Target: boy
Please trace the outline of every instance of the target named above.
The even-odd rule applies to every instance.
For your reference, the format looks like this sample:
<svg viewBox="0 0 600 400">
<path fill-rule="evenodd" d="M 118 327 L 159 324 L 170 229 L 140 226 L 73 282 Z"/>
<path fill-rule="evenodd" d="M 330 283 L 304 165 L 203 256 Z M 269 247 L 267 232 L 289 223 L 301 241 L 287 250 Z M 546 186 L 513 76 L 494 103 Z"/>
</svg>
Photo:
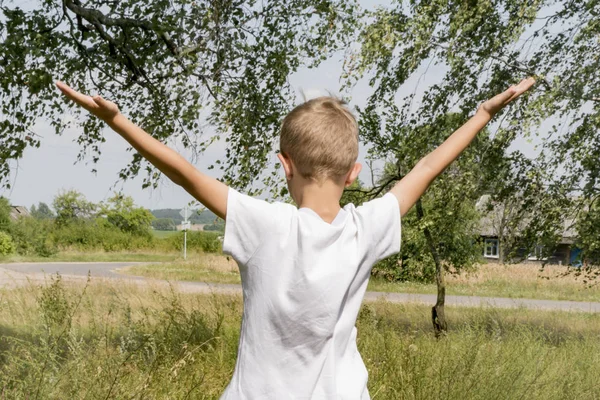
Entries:
<svg viewBox="0 0 600 400">
<path fill-rule="evenodd" d="M 115 104 L 101 98 L 82 95 L 60 82 L 56 84 L 65 95 L 104 121 L 173 181 L 226 221 L 223 249 L 238 262 L 242 279 L 244 307 L 237 361 L 232 379 L 221 399 L 248 399 L 370 399 L 367 387 L 367 371 L 357 349 L 355 323 L 373 264 L 379 260 L 400 251 L 400 221 L 432 182 L 464 149 L 497 112 L 532 86 L 535 81 L 530 78 L 485 102 L 468 122 L 454 133 L 438 148 L 424 158 L 384 196 L 356 208 L 351 204 L 341 209 L 339 203 L 343 190 L 357 178 L 362 167 L 356 163 L 358 152 L 358 124 L 342 101 L 327 97 L 311 100 L 297 107 L 282 122 L 279 160 L 283 166 L 290 194 L 299 208 L 283 203 L 270 204 L 241 194 L 222 183 L 199 172 L 183 158 L 125 118 Z"/>
</svg>

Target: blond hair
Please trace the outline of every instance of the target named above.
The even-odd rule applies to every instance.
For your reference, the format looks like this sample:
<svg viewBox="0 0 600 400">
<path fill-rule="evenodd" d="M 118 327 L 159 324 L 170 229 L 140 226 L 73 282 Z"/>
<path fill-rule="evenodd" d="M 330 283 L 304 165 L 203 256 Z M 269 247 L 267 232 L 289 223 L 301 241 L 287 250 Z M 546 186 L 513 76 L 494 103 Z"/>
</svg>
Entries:
<svg viewBox="0 0 600 400">
<path fill-rule="evenodd" d="M 339 179 L 348 173 L 358 158 L 358 124 L 352 113 L 347 107 L 345 102 L 334 97 L 325 96 L 313 99 L 294 108 L 284 119 L 281 126 L 280 149 L 282 153 L 289 157 L 304 178 L 310 178 L 320 181 L 330 178 L 335 180 Z"/>
</svg>

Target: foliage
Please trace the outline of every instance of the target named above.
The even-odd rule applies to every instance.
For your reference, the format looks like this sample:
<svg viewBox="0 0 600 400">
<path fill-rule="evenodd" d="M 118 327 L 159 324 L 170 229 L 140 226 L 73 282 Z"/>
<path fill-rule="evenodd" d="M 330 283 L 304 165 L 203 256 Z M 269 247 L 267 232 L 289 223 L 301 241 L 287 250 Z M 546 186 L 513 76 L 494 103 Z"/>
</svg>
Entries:
<svg viewBox="0 0 600 400">
<path fill-rule="evenodd" d="M 353 204 L 358 207 L 369 198 L 364 193 L 365 188 L 362 182 L 357 178 L 350 186 L 345 189 L 340 200 L 340 205 L 343 207 L 348 204 Z"/>
<path fill-rule="evenodd" d="M 153 248 L 154 243 L 151 235 L 142 235 L 125 232 L 111 224 L 104 218 L 98 218 L 93 220 L 88 220 L 76 221 L 67 225 L 57 226 L 51 234 L 52 239 L 61 249 L 70 249 L 82 251 L 100 249 L 108 252 L 117 251 L 148 249 Z"/>
<path fill-rule="evenodd" d="M 40 147 L 40 137 L 28 128 L 43 118 L 59 133 L 72 124 L 63 118 L 71 109 L 62 100 L 52 84 L 54 79 L 64 80 L 81 92 L 97 92 L 115 101 L 127 115 L 161 141 L 179 143 L 198 155 L 218 137 L 224 138 L 228 145 L 224 162 L 218 161 L 215 166 L 224 169 L 225 179 L 242 188 L 260 176 L 268 162 L 269 151 L 275 144 L 280 120 L 294 102 L 295 96 L 287 77 L 304 65 L 315 65 L 348 43 L 355 29 L 356 5 L 354 1 L 338 0 L 231 1 L 217 2 L 208 0 L 139 2 L 135 0 L 82 2 L 73 0 L 36 0 L 26 8 L 4 2 L 0 11 L 0 76 L 7 77 L 0 89 L 0 102 L 3 106 L 0 123 L 0 178 L 8 186 L 8 161 L 21 157 L 26 147 Z M 89 116 L 82 116 L 79 110 L 73 110 L 82 132 L 76 141 L 82 146 L 81 159 L 90 154 L 91 161 L 97 162 L 101 151 L 103 123 Z M 129 164 L 120 171 L 120 179 L 126 179 L 146 170 L 144 186 L 157 185 L 159 176 L 136 152 Z M 218 133 L 212 137 L 205 136 L 214 129 L 205 130 L 203 120 L 208 120 Z"/>
<path fill-rule="evenodd" d="M 429 246 L 423 233 L 426 227 L 431 232 L 435 248 L 446 270 L 470 269 L 481 257 L 481 247 L 477 244 L 480 216 L 476 208 L 477 201 L 490 186 L 487 179 L 494 167 L 495 159 L 486 154 L 490 145 L 489 130 L 483 130 L 461 157 L 436 179 L 421 200 L 425 215 L 419 219 L 415 208 L 404 216 L 402 223 L 402 244 L 400 253 L 376 265 L 373 272 L 390 280 L 414 280 L 422 282 L 433 282 L 436 267 Z M 409 128 L 403 126 L 398 107 L 389 103 L 387 109 L 379 111 L 374 108 L 367 108 L 361 112 L 362 134 L 364 138 L 373 138 L 383 133 L 371 150 L 372 157 L 395 157 L 396 161 L 386 163 L 381 179 L 377 186 L 364 192 L 368 195 L 386 190 L 410 171 L 419 160 L 432 150 L 465 121 L 463 115 L 453 113 L 442 116 L 430 124 Z"/>
<path fill-rule="evenodd" d="M 222 243 L 220 239 L 221 233 L 219 232 L 197 231 L 187 231 L 187 249 L 195 249 L 200 251 L 213 253 L 222 251 Z M 178 251 L 183 251 L 184 233 L 180 232 L 176 235 L 171 236 L 163 240 L 168 241 L 170 249 L 174 249 Z"/>
<path fill-rule="evenodd" d="M 600 136 L 597 128 L 600 121 L 600 76 L 595 62 L 600 56 L 597 40 L 600 30 L 597 0 L 562 2 L 543 0 L 532 2 L 505 0 L 493 2 L 458 2 L 443 0 L 434 4 L 429 1 L 397 2 L 387 8 L 381 7 L 369 13 L 360 33 L 360 46 L 347 57 L 346 69 L 347 85 L 366 76 L 374 90 L 361 114 L 364 122 L 383 126 L 383 130 L 369 129 L 363 132 L 363 141 L 372 146 L 371 157 L 378 158 L 414 151 L 414 142 L 398 142 L 398 136 L 409 135 L 418 141 L 419 126 L 434 125 L 449 112 L 458 113 L 464 120 L 481 102 L 528 75 L 537 77 L 537 89 L 514 104 L 492 126 L 495 131 L 486 147 L 485 158 L 492 165 L 487 174 L 489 181 L 497 183 L 488 189 L 494 200 L 501 203 L 512 197 L 520 197 L 518 214 L 525 214 L 529 225 L 521 234 L 523 242 L 518 247 L 530 249 L 538 243 L 551 252 L 564 224 L 563 220 L 577 205 L 571 201 L 577 196 L 588 200 L 600 194 L 599 180 Z M 442 75 L 439 79 L 427 73 L 434 64 Z M 537 144 L 535 152 L 527 151 L 526 139 Z"/>
<path fill-rule="evenodd" d="M 9 201 L 5 197 L 0 197 L 0 231 L 8 231 L 11 224 L 11 207 Z"/>
<path fill-rule="evenodd" d="M 224 221 L 220 219 L 219 220 L 211 224 L 207 225 L 204 226 L 203 230 L 206 231 L 213 231 L 224 232 L 225 230 L 225 221 Z"/>
<path fill-rule="evenodd" d="M 0 231 L 0 256 L 4 256 L 12 254 L 15 250 L 15 247 L 12 239 L 11 236 L 4 232 Z"/>
<path fill-rule="evenodd" d="M 583 261 L 587 264 L 598 266 L 600 266 L 600 202 L 596 201 L 589 206 L 587 210 L 581 213 L 576 223 L 578 237 L 577 246 L 583 250 Z"/>
<path fill-rule="evenodd" d="M 142 207 L 135 207 L 133 199 L 129 196 L 124 196 L 121 194 L 116 194 L 105 203 L 100 205 L 98 215 L 105 217 L 108 222 L 124 232 L 140 235 L 149 235 L 154 217 L 149 210 Z"/>
<path fill-rule="evenodd" d="M 152 226 L 155 230 L 166 231 L 172 231 L 176 229 L 176 226 L 171 218 L 156 218 L 151 222 Z"/>
<path fill-rule="evenodd" d="M 58 252 L 58 248 L 52 235 L 56 227 L 53 221 L 49 220 L 39 220 L 29 217 L 27 218 L 20 218 L 11 225 L 10 233 L 15 242 L 16 252 L 21 255 L 27 255 L 25 256 L 35 255 L 43 257 L 50 257 Z"/>
<path fill-rule="evenodd" d="M 37 207 L 33 204 L 30 210 L 30 212 L 31 216 L 37 219 L 51 219 L 55 217 L 54 213 L 53 212 L 47 204 L 43 202 L 39 202 Z"/>
<path fill-rule="evenodd" d="M 58 225 L 63 225 L 86 219 L 89 219 L 93 217 L 96 210 L 96 205 L 86 200 L 85 196 L 81 193 L 75 190 L 67 190 L 60 193 L 53 199 L 53 207 L 56 212 L 56 218 L 55 220 Z"/>
</svg>

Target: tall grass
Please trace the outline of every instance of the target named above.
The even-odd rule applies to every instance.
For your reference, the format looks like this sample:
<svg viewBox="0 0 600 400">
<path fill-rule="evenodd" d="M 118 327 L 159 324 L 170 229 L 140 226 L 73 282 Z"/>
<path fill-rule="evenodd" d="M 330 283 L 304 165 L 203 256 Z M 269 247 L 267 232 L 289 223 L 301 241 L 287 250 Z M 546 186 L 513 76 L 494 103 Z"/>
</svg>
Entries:
<svg viewBox="0 0 600 400">
<path fill-rule="evenodd" d="M 147 288 L 130 284 L 93 281 L 84 286 L 70 286 L 55 276 L 44 285 L 0 291 L 0 399 L 217 399 L 230 379 L 235 362 L 242 304 L 238 296 L 180 294 L 176 289 L 160 287 Z M 448 319 L 452 322 L 447 336 L 437 341 L 431 333 L 429 307 L 414 305 L 396 305 L 380 302 L 363 306 L 358 321 L 358 345 L 369 372 L 369 389 L 373 399 L 592 399 L 600 398 L 600 383 L 597 372 L 600 368 L 600 316 L 594 314 L 508 310 L 447 308 Z"/>
</svg>

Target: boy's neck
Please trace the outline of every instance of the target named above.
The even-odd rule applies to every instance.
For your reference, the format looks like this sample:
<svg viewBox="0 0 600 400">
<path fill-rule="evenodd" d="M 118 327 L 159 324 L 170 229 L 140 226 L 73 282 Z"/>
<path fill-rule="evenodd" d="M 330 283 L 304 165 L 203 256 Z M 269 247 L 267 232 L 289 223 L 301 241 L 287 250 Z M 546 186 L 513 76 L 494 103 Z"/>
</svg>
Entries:
<svg viewBox="0 0 600 400">
<path fill-rule="evenodd" d="M 326 222 L 331 223 L 337 216 L 341 208 L 339 202 L 343 192 L 343 187 L 330 180 L 320 183 L 312 181 L 303 185 L 298 201 L 298 208 L 308 208 L 312 210 Z"/>
</svg>

